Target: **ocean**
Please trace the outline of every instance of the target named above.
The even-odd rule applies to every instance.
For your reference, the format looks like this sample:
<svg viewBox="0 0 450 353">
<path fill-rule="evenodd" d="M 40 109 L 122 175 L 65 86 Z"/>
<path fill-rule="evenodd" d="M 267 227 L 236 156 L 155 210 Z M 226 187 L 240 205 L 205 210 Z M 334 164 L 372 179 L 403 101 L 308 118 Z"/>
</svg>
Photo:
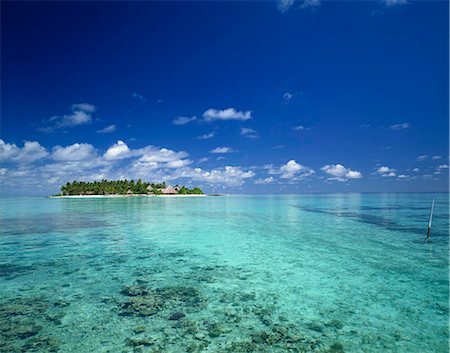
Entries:
<svg viewBox="0 0 450 353">
<path fill-rule="evenodd" d="M 449 332 L 449 194 L 404 193 L 400 194 L 349 194 L 243 195 L 197 198 L 174 198 L 142 197 L 97 199 L 0 198 L 0 352 L 9 352 L 369 352 L 425 353 L 430 352 L 448 352 Z M 430 242 L 425 241 L 430 204 L 434 197 L 436 201 Z"/>
</svg>

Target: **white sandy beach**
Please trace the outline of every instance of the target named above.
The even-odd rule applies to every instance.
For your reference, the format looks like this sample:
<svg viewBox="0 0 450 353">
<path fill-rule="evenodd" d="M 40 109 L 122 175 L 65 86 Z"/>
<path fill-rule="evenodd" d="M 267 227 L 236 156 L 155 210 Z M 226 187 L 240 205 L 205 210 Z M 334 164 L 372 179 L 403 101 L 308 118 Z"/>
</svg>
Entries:
<svg viewBox="0 0 450 353">
<path fill-rule="evenodd" d="M 176 195 L 76 195 L 54 196 L 49 196 L 49 198 L 64 198 L 71 199 L 76 198 L 74 199 L 86 198 L 90 199 L 95 198 L 118 198 L 141 197 L 147 197 L 170 198 L 180 198 L 201 197 L 205 197 L 210 195 L 204 194 L 178 194 Z"/>
</svg>

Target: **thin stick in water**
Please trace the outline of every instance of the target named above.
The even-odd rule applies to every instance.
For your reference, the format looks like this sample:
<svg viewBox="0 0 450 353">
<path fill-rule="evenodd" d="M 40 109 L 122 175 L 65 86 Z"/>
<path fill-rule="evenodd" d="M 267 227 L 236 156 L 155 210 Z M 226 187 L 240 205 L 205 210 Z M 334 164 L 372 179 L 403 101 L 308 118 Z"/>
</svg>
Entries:
<svg viewBox="0 0 450 353">
<path fill-rule="evenodd" d="M 433 199 L 430 211 L 428 226 L 427 235 L 426 239 L 427 241 L 430 237 L 430 236 L 432 221 L 434 207 L 435 199 Z"/>
</svg>

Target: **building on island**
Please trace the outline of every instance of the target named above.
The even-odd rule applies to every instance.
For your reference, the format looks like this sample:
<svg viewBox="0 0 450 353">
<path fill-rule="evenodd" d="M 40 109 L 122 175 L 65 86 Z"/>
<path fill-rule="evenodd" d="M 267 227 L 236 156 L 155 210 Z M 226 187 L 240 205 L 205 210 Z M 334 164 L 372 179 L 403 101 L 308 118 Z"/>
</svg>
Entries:
<svg viewBox="0 0 450 353">
<path fill-rule="evenodd" d="M 174 188 L 171 186 L 167 186 L 167 187 L 161 190 L 162 194 L 169 195 L 173 195 L 178 194 L 178 191 Z"/>
</svg>

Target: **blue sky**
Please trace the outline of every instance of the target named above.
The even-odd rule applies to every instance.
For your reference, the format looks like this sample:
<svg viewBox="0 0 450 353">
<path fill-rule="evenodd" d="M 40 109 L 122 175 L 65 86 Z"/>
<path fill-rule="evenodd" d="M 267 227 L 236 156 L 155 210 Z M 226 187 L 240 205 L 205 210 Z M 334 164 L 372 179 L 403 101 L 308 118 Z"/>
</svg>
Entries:
<svg viewBox="0 0 450 353">
<path fill-rule="evenodd" d="M 0 162 L 0 193 L 43 194 L 54 192 L 68 180 L 95 180 L 105 178 L 130 178 L 202 186 L 206 191 L 252 193 L 448 191 L 448 3 L 443 1 L 420 2 L 400 0 L 345 2 L 311 0 L 303 1 L 259 2 L 2 2 Z"/>
</svg>

